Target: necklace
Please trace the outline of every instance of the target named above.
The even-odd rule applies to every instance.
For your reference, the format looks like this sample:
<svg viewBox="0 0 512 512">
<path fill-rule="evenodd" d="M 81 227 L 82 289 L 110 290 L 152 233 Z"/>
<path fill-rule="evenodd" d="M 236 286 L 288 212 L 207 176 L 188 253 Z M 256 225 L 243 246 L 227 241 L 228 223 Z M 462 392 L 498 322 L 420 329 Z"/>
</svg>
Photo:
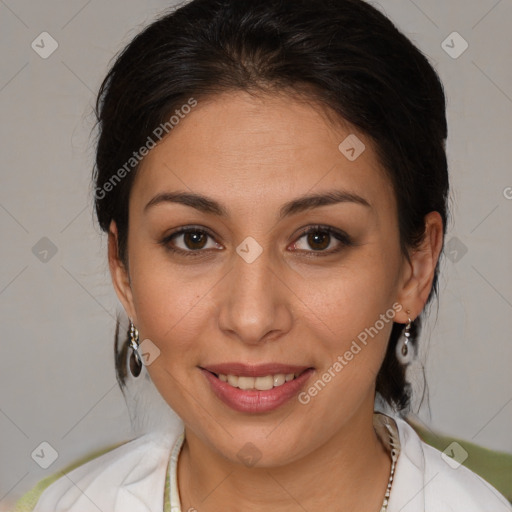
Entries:
<svg viewBox="0 0 512 512">
<path fill-rule="evenodd" d="M 381 507 L 380 512 L 387 512 L 388 505 L 394 476 L 396 463 L 400 452 L 400 441 L 396 425 L 390 417 L 380 413 L 374 413 L 374 426 L 379 437 L 384 443 L 389 452 L 392 461 L 390 475 L 383 502 Z M 178 458 L 184 439 L 183 432 L 179 437 L 172 451 L 169 464 L 164 495 L 164 511 L 169 512 L 172 510 L 180 511 L 180 504 L 177 480 L 177 464 Z"/>
<path fill-rule="evenodd" d="M 386 417 L 383 422 L 382 422 L 386 429 L 389 436 L 389 448 L 392 462 L 389 480 L 380 512 L 386 512 L 387 510 L 395 470 L 396 462 L 397 461 L 400 449 L 400 445 L 396 430 L 389 423 L 388 419 Z"/>
</svg>

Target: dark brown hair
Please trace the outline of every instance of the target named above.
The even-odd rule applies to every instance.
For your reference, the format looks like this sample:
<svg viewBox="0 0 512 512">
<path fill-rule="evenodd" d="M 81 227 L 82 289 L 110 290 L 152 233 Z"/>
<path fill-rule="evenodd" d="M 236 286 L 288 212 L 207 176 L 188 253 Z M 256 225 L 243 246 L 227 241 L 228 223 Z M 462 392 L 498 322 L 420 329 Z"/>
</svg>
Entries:
<svg viewBox="0 0 512 512">
<path fill-rule="evenodd" d="M 96 109 L 99 131 L 94 179 L 96 212 L 101 229 L 107 233 L 111 220 L 118 226 L 120 259 L 127 265 L 128 200 L 137 165 L 122 174 L 123 178 L 114 182 L 115 175 L 146 142 L 156 129 L 192 97 L 197 100 L 230 90 L 254 92 L 292 91 L 307 95 L 359 129 L 373 141 L 380 161 L 393 185 L 397 203 L 401 248 L 405 254 L 420 243 L 425 233 L 424 216 L 431 211 L 440 212 L 446 233 L 447 216 L 448 174 L 445 147 L 447 128 L 443 87 L 436 72 L 419 49 L 380 11 L 361 0 L 194 0 L 164 15 L 140 32 L 120 54 L 106 76 L 98 95 Z M 377 379 L 377 392 L 396 409 L 406 408 L 410 398 L 404 370 L 395 357 L 395 346 L 404 325 L 394 323 L 387 352 Z M 438 266 L 428 302 L 437 291 Z M 415 323 L 416 335 L 420 330 L 421 316 Z"/>
</svg>

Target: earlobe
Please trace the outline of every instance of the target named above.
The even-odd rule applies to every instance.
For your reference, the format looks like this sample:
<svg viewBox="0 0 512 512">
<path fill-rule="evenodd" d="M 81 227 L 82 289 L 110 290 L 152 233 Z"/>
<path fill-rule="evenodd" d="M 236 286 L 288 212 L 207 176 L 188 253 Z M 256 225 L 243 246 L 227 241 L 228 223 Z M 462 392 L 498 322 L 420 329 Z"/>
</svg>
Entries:
<svg viewBox="0 0 512 512">
<path fill-rule="evenodd" d="M 406 276 L 400 292 L 398 301 L 403 305 L 404 318 L 397 320 L 403 323 L 407 322 L 405 311 L 407 309 L 411 311 L 411 318 L 414 319 L 421 313 L 428 299 L 433 283 L 436 268 L 442 247 L 443 241 L 443 222 L 441 216 L 438 212 L 430 212 L 425 218 L 425 235 L 420 245 L 411 251 L 408 262 L 406 261 L 408 267 Z"/>
<path fill-rule="evenodd" d="M 124 263 L 120 260 L 118 250 L 118 233 L 115 221 L 111 221 L 108 236 L 108 261 L 113 285 L 117 295 L 125 310 L 129 318 L 136 322 L 134 305 L 129 275 Z"/>
</svg>

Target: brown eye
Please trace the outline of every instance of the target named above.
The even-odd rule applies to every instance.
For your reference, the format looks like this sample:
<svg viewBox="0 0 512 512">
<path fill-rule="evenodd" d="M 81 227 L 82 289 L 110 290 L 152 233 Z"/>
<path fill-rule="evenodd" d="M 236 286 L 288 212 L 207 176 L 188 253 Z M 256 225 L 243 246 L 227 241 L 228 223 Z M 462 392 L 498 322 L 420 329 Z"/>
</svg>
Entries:
<svg viewBox="0 0 512 512">
<path fill-rule="evenodd" d="M 313 226 L 302 232 L 298 241 L 294 243 L 294 248 L 301 252 L 319 253 L 317 255 L 326 255 L 339 252 L 345 247 L 352 246 L 354 241 L 345 233 L 334 228 L 326 226 Z M 299 241 L 305 238 L 305 244 Z"/>
<path fill-rule="evenodd" d="M 213 236 L 206 231 L 199 228 L 190 227 L 188 228 L 183 228 L 167 236 L 160 242 L 165 248 L 171 252 L 181 254 L 185 256 L 199 256 L 209 252 L 208 249 L 220 247 L 214 241 L 210 247 L 207 246 L 210 238 L 213 240 Z"/>
<path fill-rule="evenodd" d="M 307 241 L 310 247 L 316 250 L 323 250 L 327 248 L 329 244 L 331 237 L 329 233 L 317 231 L 318 232 L 312 232 L 307 235 Z"/>
<path fill-rule="evenodd" d="M 190 231 L 183 234 L 183 240 L 185 245 L 188 249 L 195 250 L 202 249 L 206 245 L 207 237 L 209 236 L 202 232 L 196 231 Z"/>
</svg>

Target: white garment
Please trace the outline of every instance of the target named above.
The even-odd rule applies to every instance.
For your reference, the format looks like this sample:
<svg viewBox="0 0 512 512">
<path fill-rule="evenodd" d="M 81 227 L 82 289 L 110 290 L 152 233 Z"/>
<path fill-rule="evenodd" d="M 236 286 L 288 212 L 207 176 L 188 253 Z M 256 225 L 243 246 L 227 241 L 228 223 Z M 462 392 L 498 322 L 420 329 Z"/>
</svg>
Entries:
<svg viewBox="0 0 512 512">
<path fill-rule="evenodd" d="M 179 424 L 176 429 L 165 436 L 158 434 L 144 435 L 78 467 L 49 486 L 42 494 L 33 512 L 90 512 L 95 509 L 104 512 L 162 512 L 166 474 L 169 465 L 170 471 L 172 512 L 180 512 L 176 471 L 178 457 L 183 438 L 183 425 Z M 477 475 L 462 465 L 454 469 L 443 460 L 441 452 L 423 442 L 412 428 L 400 418 L 393 417 L 397 427 L 401 446 L 387 512 L 512 512 L 512 506 L 499 492 Z"/>
</svg>

